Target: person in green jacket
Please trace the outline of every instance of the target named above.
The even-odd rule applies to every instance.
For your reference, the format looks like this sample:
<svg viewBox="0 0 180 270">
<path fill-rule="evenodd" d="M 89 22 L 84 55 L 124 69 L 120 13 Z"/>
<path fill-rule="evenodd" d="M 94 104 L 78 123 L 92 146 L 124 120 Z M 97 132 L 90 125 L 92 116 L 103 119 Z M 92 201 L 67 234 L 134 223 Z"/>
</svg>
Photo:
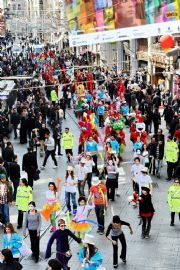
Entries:
<svg viewBox="0 0 180 270">
<path fill-rule="evenodd" d="M 71 156 L 73 156 L 73 151 L 72 151 L 74 144 L 74 135 L 70 132 L 68 126 L 67 128 L 66 126 L 65 131 L 62 135 L 61 140 L 61 144 L 62 146 L 65 150 L 68 161 L 70 162 Z"/>
<path fill-rule="evenodd" d="M 178 144 L 174 141 L 172 136 L 168 136 L 167 141 L 165 147 L 165 156 L 167 163 L 167 177 L 168 175 L 167 181 L 171 181 L 171 180 L 173 176 L 174 170 L 176 169 L 178 158 L 179 149 L 178 148 Z"/>
<path fill-rule="evenodd" d="M 170 226 L 174 226 L 175 213 L 178 213 L 179 215 L 179 221 L 180 219 L 180 178 L 178 177 L 179 178 L 175 178 L 174 183 L 169 187 L 168 194 L 168 202 L 171 214 L 171 221 Z"/>
<path fill-rule="evenodd" d="M 28 206 L 29 202 L 31 202 L 33 200 L 32 189 L 29 185 L 28 187 L 28 181 L 24 178 L 20 180 L 20 184 L 17 190 L 16 201 L 16 205 L 18 209 L 18 224 L 17 229 L 18 229 L 22 228 L 23 220 L 23 212 L 29 211 L 27 210 L 29 209 Z"/>
<path fill-rule="evenodd" d="M 56 103 L 56 102 L 58 99 L 57 95 L 55 90 L 53 90 L 55 89 L 51 90 L 50 95 L 51 95 L 51 99 L 52 103 Z"/>
</svg>

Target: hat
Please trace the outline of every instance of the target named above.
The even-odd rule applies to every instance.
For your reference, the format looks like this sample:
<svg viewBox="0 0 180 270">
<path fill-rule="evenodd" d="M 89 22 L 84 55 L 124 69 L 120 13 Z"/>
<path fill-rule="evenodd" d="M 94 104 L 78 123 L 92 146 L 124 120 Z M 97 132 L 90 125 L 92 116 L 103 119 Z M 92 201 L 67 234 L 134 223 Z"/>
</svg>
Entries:
<svg viewBox="0 0 180 270">
<path fill-rule="evenodd" d="M 149 168 L 145 167 L 140 171 L 143 172 L 148 173 L 148 169 Z"/>
<path fill-rule="evenodd" d="M 86 159 L 85 158 L 81 158 L 80 163 L 86 164 L 84 163 L 86 163 Z"/>
<path fill-rule="evenodd" d="M 74 168 L 72 166 L 68 166 L 67 169 L 67 171 L 74 171 Z"/>
<path fill-rule="evenodd" d="M 141 154 L 141 151 L 138 149 L 136 152 L 136 154 Z"/>
<path fill-rule="evenodd" d="M 92 153 L 88 152 L 87 151 L 86 156 L 91 156 L 91 154 Z"/>
<path fill-rule="evenodd" d="M 4 174 L 0 174 L 0 179 L 6 178 L 6 175 Z"/>
<path fill-rule="evenodd" d="M 145 191 L 150 192 L 150 189 L 147 187 L 141 187 L 141 189 Z"/>
<path fill-rule="evenodd" d="M 92 183 L 91 181 L 92 185 L 92 186 L 96 186 L 101 183 L 98 177 L 92 177 Z"/>
<path fill-rule="evenodd" d="M 94 241 L 95 237 L 94 236 L 89 234 L 85 234 L 85 236 L 83 242 L 84 243 L 88 244 L 95 245 Z"/>
</svg>

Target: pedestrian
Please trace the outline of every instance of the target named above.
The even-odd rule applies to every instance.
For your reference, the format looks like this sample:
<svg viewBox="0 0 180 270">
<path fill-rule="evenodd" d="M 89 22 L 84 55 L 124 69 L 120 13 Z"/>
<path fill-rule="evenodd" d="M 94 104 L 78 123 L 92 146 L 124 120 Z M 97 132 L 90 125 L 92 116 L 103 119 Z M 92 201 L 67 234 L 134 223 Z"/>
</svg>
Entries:
<svg viewBox="0 0 180 270">
<path fill-rule="evenodd" d="M 77 210 L 76 195 L 76 189 L 77 183 L 75 179 L 74 172 L 74 168 L 72 166 L 68 166 L 66 171 L 65 184 L 64 182 L 65 188 L 65 199 L 68 212 L 71 213 L 71 202 L 72 200 L 73 210 L 73 215 L 75 215 Z"/>
<path fill-rule="evenodd" d="M 156 134 L 158 130 L 159 126 L 161 123 L 161 116 L 159 112 L 159 109 L 158 108 L 154 108 L 156 109 L 154 110 L 152 119 L 154 124 L 154 133 Z"/>
<path fill-rule="evenodd" d="M 31 245 L 32 255 L 36 264 L 39 260 L 39 258 L 40 246 L 39 248 L 40 243 L 40 239 L 41 221 L 41 216 L 39 212 L 39 211 L 36 210 L 36 205 L 34 201 L 30 201 L 28 205 L 29 209 L 25 214 L 24 223 L 23 228 L 24 226 L 23 233 L 24 237 L 26 237 L 26 230 L 27 228 L 29 233 Z"/>
<path fill-rule="evenodd" d="M 79 196 L 83 196 L 85 195 L 84 190 L 87 177 L 87 170 L 86 165 L 85 167 L 86 162 L 85 158 L 81 158 L 81 159 L 78 165 L 75 166 L 75 170 L 78 183 L 78 188 Z"/>
<path fill-rule="evenodd" d="M 74 138 L 74 136 L 70 131 L 68 127 L 67 128 L 66 126 L 65 131 L 62 135 L 61 140 L 61 144 L 65 151 L 68 162 L 70 162 L 70 160 L 73 155 Z"/>
<path fill-rule="evenodd" d="M 54 128 L 53 133 L 53 137 L 55 141 L 55 154 L 56 152 L 56 148 L 58 151 L 57 155 L 60 156 L 62 156 L 61 149 L 61 136 L 60 127 L 59 123 L 57 123 Z"/>
<path fill-rule="evenodd" d="M 179 149 L 177 143 L 174 141 L 172 136 L 168 136 L 167 141 L 165 145 L 165 156 L 167 164 L 167 175 L 169 177 L 165 180 L 170 181 L 171 181 L 172 178 L 176 168 L 178 159 L 179 151 Z"/>
<path fill-rule="evenodd" d="M 98 232 L 101 236 L 102 235 L 104 234 L 105 212 L 106 208 L 108 207 L 107 190 L 106 186 L 104 186 L 101 182 L 98 177 L 92 177 L 92 185 L 90 189 L 90 193 L 87 201 L 89 204 L 90 200 L 95 206 L 95 210 L 97 221 L 98 227 L 97 234 Z"/>
<path fill-rule="evenodd" d="M 14 133 L 14 139 L 17 139 L 17 129 L 20 122 L 20 117 L 19 113 L 18 113 L 16 108 L 13 108 L 13 110 L 11 116 L 11 123 L 13 127 Z"/>
<path fill-rule="evenodd" d="M 156 172 L 157 178 L 160 178 L 161 174 L 161 170 L 163 162 L 164 152 L 164 145 L 163 141 L 158 141 L 156 147 L 156 154 L 155 158 Z"/>
<path fill-rule="evenodd" d="M 110 159 L 109 158 L 108 163 L 106 168 L 107 174 L 107 179 L 106 183 L 107 191 L 107 196 L 108 200 L 111 199 L 113 201 L 115 201 L 115 190 L 117 182 L 117 167 L 114 161 Z"/>
<path fill-rule="evenodd" d="M 139 195 L 134 193 L 134 195 L 139 202 L 139 213 L 142 220 L 142 232 L 141 237 L 142 239 L 147 238 L 149 238 L 149 235 L 151 227 L 151 222 L 155 211 L 153 206 L 151 198 L 150 189 L 147 187 L 141 187 L 142 193 L 139 197 Z"/>
<path fill-rule="evenodd" d="M 106 234 L 107 239 L 111 241 L 112 242 L 113 250 L 113 264 L 114 268 L 118 268 L 118 240 L 120 241 L 122 246 L 121 253 L 120 257 L 123 262 L 126 263 L 126 252 L 127 248 L 125 236 L 122 230 L 122 225 L 128 226 L 130 231 L 130 234 L 133 234 L 133 231 L 131 227 L 130 223 L 124 221 L 120 219 L 121 218 L 117 215 L 115 215 L 114 217 L 113 215 L 112 223 L 109 224 L 107 229 Z"/>
<path fill-rule="evenodd" d="M 42 167 L 41 165 L 41 169 L 45 169 L 46 163 L 50 155 L 51 155 L 52 159 L 54 162 L 54 167 L 52 168 L 57 168 L 58 166 L 57 161 L 55 157 L 55 142 L 50 133 L 50 131 L 46 131 L 45 136 L 46 140 L 45 141 L 45 147 L 46 149 L 44 161 Z"/>
<path fill-rule="evenodd" d="M 144 186 L 148 187 L 150 189 L 151 195 L 152 193 L 152 180 L 150 176 L 149 174 L 148 176 L 148 169 L 149 168 L 146 167 L 142 168 L 140 176 L 139 174 L 137 178 L 137 183 L 139 187 L 139 191 L 138 194 L 141 194 L 141 188 Z"/>
<path fill-rule="evenodd" d="M 169 187 L 168 192 L 168 204 L 170 209 L 171 215 L 171 221 L 170 226 L 174 226 L 175 213 L 178 213 L 179 217 L 179 222 L 180 220 L 180 176 L 179 176 L 174 179 L 174 183 Z"/>
<path fill-rule="evenodd" d="M 140 158 L 139 157 L 135 157 L 137 158 L 134 158 L 134 163 L 131 168 L 131 177 L 133 185 L 133 190 L 137 192 L 138 194 L 139 190 L 138 181 L 138 177 L 141 173 L 141 172 L 144 167 L 143 166 L 140 162 Z"/>
<path fill-rule="evenodd" d="M 47 245 L 46 253 L 45 258 L 49 258 L 51 255 L 51 247 L 55 239 L 56 241 L 56 259 L 62 264 L 63 270 L 67 270 L 71 268 L 69 266 L 68 268 L 68 263 L 72 256 L 69 243 L 69 237 L 73 238 L 76 242 L 81 243 L 81 239 L 77 237 L 68 229 L 66 229 L 66 223 L 64 219 L 60 219 L 59 221 L 58 219 L 58 225 L 59 229 L 54 232 L 50 238 Z"/>
<path fill-rule="evenodd" d="M 18 188 L 20 180 L 21 175 L 20 174 L 20 167 L 18 163 L 18 157 L 19 156 L 15 155 L 14 154 L 12 162 L 9 163 L 9 175 L 10 179 L 13 184 L 13 201 L 16 201 L 17 188 Z"/>
<path fill-rule="evenodd" d="M 49 182 L 48 187 L 49 188 L 47 192 L 46 190 L 46 203 L 43 208 L 44 209 L 51 209 L 50 217 L 50 221 L 52 226 L 51 228 L 51 232 L 57 231 L 56 230 L 56 211 L 60 209 L 59 196 L 59 188 L 60 180 L 61 179 L 57 178 L 57 187 L 56 184 L 53 182 Z"/>
<path fill-rule="evenodd" d="M 20 263 L 14 260 L 12 252 L 10 249 L 3 249 L 1 252 L 0 259 L 1 257 L 2 263 L 0 263 L 0 269 L 3 270 L 21 270 L 23 267 Z"/>
<path fill-rule="evenodd" d="M 90 153 L 95 164 L 94 168 L 94 172 L 97 173 L 97 163 L 98 155 L 97 157 L 98 151 L 98 145 L 96 141 L 92 139 L 94 138 L 91 136 L 89 136 L 88 139 L 85 144 L 85 152 L 88 153 L 86 152 Z"/>
<path fill-rule="evenodd" d="M 4 232 L 2 241 L 3 249 L 10 249 L 12 253 L 13 257 L 18 262 L 21 255 L 19 251 L 19 247 L 20 249 L 22 245 L 22 237 L 18 234 L 16 233 L 12 224 L 11 223 L 7 223 L 5 227 L 5 234 Z"/>
<path fill-rule="evenodd" d="M 99 124 L 99 127 L 102 128 L 104 123 L 103 124 L 104 120 L 103 122 L 103 117 L 105 109 L 104 105 L 102 101 L 100 101 L 98 107 L 97 108 L 97 112 Z"/>
<path fill-rule="evenodd" d="M 98 269 L 98 267 L 102 265 L 103 259 L 102 253 L 99 251 L 95 245 L 95 238 L 93 235 L 87 234 L 86 234 L 84 239 L 83 242 L 84 247 L 80 250 L 79 255 L 79 260 L 81 264 L 81 269 L 86 270 L 94 270 Z"/>
<path fill-rule="evenodd" d="M 90 190 L 92 177 L 93 168 L 95 165 L 95 164 L 90 153 L 87 152 L 86 155 L 86 161 L 85 165 L 87 169 L 87 176 L 86 180 L 87 180 L 88 187 Z"/>
<path fill-rule="evenodd" d="M 7 181 L 6 176 L 5 174 L 0 174 L 0 215 L 2 216 L 1 219 L 1 223 L 5 225 L 10 222 L 9 215 L 9 204 L 11 205 L 13 200 L 12 191 L 12 187 L 9 181 Z"/>
<path fill-rule="evenodd" d="M 92 205 L 87 204 L 87 201 L 85 197 L 81 196 L 78 200 L 78 205 L 76 214 L 72 221 L 71 225 L 71 229 L 77 233 L 77 236 L 81 238 L 82 239 L 84 239 L 85 233 L 85 232 L 89 232 L 90 228 L 88 224 L 87 228 L 87 231 L 82 230 L 83 225 L 81 224 L 86 224 L 88 223 L 87 219 L 90 212 L 94 207 L 93 203 Z"/>
<path fill-rule="evenodd" d="M 27 211 L 28 211 L 28 205 L 31 200 L 32 202 L 33 197 L 32 192 L 32 188 L 28 185 L 28 181 L 24 178 L 23 177 L 20 181 L 20 184 L 18 188 L 17 189 L 16 201 L 16 205 L 18 209 L 18 214 L 17 229 L 18 229 L 22 228 L 23 220 L 23 213 Z"/>
<path fill-rule="evenodd" d="M 48 266 L 47 270 L 62 270 L 63 268 L 62 269 L 62 264 L 56 259 L 50 259 L 48 262 Z"/>
<path fill-rule="evenodd" d="M 148 145 L 149 162 L 149 173 L 155 175 L 156 168 L 155 166 L 155 162 L 157 147 L 157 143 L 154 137 L 153 138 L 152 136 L 151 141 Z"/>
<path fill-rule="evenodd" d="M 27 153 L 23 155 L 22 164 L 22 170 L 26 172 L 27 173 L 28 185 L 33 188 L 33 183 L 35 174 L 38 168 L 37 159 L 36 155 L 33 153 L 33 149 L 32 147 L 28 147 L 28 151 Z"/>
</svg>

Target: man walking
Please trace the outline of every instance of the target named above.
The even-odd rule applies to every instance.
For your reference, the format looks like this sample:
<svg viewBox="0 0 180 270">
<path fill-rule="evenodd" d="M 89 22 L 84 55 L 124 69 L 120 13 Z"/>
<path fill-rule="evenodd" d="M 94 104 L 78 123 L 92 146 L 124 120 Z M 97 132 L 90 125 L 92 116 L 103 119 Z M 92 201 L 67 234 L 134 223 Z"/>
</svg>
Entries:
<svg viewBox="0 0 180 270">
<path fill-rule="evenodd" d="M 26 172 L 27 174 L 28 181 L 28 185 L 33 188 L 33 182 L 35 173 L 38 168 L 37 160 L 36 156 L 33 152 L 33 148 L 29 146 L 28 151 L 26 154 L 24 154 L 22 162 L 22 170 Z"/>
<path fill-rule="evenodd" d="M 65 150 L 68 161 L 69 163 L 70 161 L 71 156 L 73 156 L 73 151 L 72 151 L 74 144 L 74 135 L 70 132 L 68 127 L 66 127 L 61 139 L 61 144 L 62 146 Z"/>
<path fill-rule="evenodd" d="M 13 125 L 14 135 L 14 139 L 17 139 L 17 129 L 18 125 L 20 122 L 20 116 L 16 109 L 17 108 L 14 108 L 11 115 L 11 124 Z"/>
<path fill-rule="evenodd" d="M 44 169 L 46 165 L 46 163 L 50 155 L 51 155 L 52 159 L 54 162 L 54 167 L 52 168 L 57 168 L 58 166 L 57 161 L 55 157 L 55 142 L 53 138 L 50 133 L 50 131 L 46 131 L 45 136 L 46 139 L 45 142 L 46 151 L 44 161 L 42 166 L 41 169 Z"/>
</svg>

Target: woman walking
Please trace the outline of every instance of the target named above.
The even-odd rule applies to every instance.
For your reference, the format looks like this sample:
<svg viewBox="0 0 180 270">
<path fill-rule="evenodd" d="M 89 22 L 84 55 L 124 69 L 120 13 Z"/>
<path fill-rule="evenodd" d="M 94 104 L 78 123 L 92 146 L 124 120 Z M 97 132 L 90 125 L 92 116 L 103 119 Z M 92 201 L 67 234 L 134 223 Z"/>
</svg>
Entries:
<svg viewBox="0 0 180 270">
<path fill-rule="evenodd" d="M 118 240 L 121 242 L 122 248 L 120 257 L 123 262 L 126 263 L 126 248 L 127 250 L 126 241 L 124 234 L 122 230 L 122 225 L 128 226 L 130 230 L 130 234 L 134 234 L 133 233 L 130 223 L 126 222 L 121 220 L 119 216 L 115 215 L 114 217 L 113 215 L 112 223 L 110 223 L 107 229 L 106 234 L 107 239 L 111 241 L 113 246 L 113 264 L 114 268 L 118 268 Z"/>
<path fill-rule="evenodd" d="M 28 205 L 30 201 L 32 201 L 33 198 L 32 193 L 32 189 L 29 185 L 28 187 L 28 181 L 24 178 L 20 180 L 20 184 L 17 190 L 16 201 L 16 205 L 18 209 L 18 224 L 17 229 L 18 229 L 22 228 L 23 220 L 23 213 L 27 211 L 28 211 Z"/>
<path fill-rule="evenodd" d="M 113 202 L 115 199 L 115 190 L 117 183 L 116 178 L 117 180 L 117 174 L 116 170 L 117 170 L 116 166 L 113 164 L 113 160 L 109 160 L 108 163 L 107 168 L 106 166 L 107 172 L 107 179 L 106 183 L 107 191 L 107 195 L 108 201 L 110 198 Z"/>
<path fill-rule="evenodd" d="M 140 196 L 138 194 L 134 193 L 134 195 L 139 202 L 139 214 L 142 219 L 142 233 L 141 237 L 142 239 L 147 238 L 149 238 L 149 235 L 151 227 L 151 222 L 155 211 L 152 203 L 151 198 L 150 189 L 147 187 L 141 187 L 142 193 Z"/>
<path fill-rule="evenodd" d="M 24 229 L 23 233 L 25 237 L 26 235 L 26 229 L 28 229 L 30 237 L 32 254 L 36 263 L 39 261 L 39 245 L 40 239 L 41 221 L 41 217 L 40 213 L 36 210 L 36 206 L 34 201 L 31 201 L 29 204 L 29 210 L 25 215 L 24 225 Z"/>
<path fill-rule="evenodd" d="M 71 202 L 72 200 L 73 210 L 73 215 L 76 215 L 77 208 L 76 197 L 76 190 L 77 182 L 75 180 L 74 174 L 74 170 L 72 166 L 68 166 L 67 169 L 66 173 L 65 186 L 65 199 L 68 211 L 71 213 Z"/>
<path fill-rule="evenodd" d="M 85 270 L 96 270 L 101 265 L 103 260 L 102 255 L 96 247 L 94 241 L 94 236 L 89 234 L 86 234 L 84 239 L 83 241 L 84 247 L 80 250 L 79 255 L 79 260 L 82 265 L 82 269 Z"/>
<path fill-rule="evenodd" d="M 5 227 L 5 232 L 3 236 L 3 239 L 2 243 L 3 245 L 3 249 L 10 249 L 12 253 L 13 257 L 16 261 L 19 261 L 20 255 L 19 249 L 22 245 L 22 237 L 18 234 L 16 233 L 12 224 L 10 223 L 8 223 Z"/>
</svg>

